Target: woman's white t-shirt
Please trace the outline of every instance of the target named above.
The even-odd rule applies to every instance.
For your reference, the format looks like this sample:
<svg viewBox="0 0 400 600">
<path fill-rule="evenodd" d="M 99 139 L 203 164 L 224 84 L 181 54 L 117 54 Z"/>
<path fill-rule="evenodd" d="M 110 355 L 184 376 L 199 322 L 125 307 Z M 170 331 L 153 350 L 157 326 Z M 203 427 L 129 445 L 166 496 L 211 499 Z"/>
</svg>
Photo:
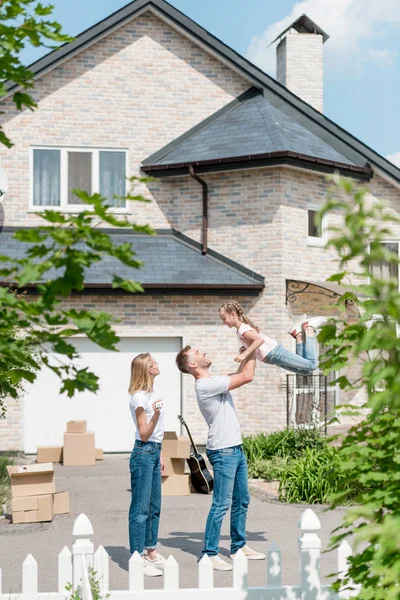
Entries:
<svg viewBox="0 0 400 600">
<path fill-rule="evenodd" d="M 137 408 L 142 407 L 146 414 L 146 421 L 148 424 L 154 414 L 153 403 L 157 401 L 157 395 L 155 392 L 139 391 L 130 396 L 130 409 L 136 429 L 136 439 L 141 441 L 141 439 L 137 423 L 136 410 Z M 162 442 L 164 434 L 164 406 L 160 410 L 160 415 L 153 432 L 148 441 L 160 443 Z"/>
</svg>

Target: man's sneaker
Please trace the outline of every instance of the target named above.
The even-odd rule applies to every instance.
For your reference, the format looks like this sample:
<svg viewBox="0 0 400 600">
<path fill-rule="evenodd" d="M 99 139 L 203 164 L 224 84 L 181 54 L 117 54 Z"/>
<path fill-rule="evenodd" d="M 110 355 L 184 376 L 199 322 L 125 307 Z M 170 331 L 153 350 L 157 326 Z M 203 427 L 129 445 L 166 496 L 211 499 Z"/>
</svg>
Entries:
<svg viewBox="0 0 400 600">
<path fill-rule="evenodd" d="M 156 568 L 151 564 L 149 562 L 144 556 L 143 558 L 143 565 L 144 567 L 143 572 L 145 576 L 150 577 L 157 577 L 162 575 L 163 574 L 161 570 Z"/>
<path fill-rule="evenodd" d="M 325 317 L 315 317 L 309 319 L 302 323 L 302 326 L 304 330 L 308 327 L 312 327 L 317 335 L 319 332 L 320 328 L 328 322 L 328 319 Z"/>
<path fill-rule="evenodd" d="M 219 571 L 232 571 L 233 568 L 232 565 L 225 561 L 218 555 L 208 555 L 211 560 L 213 567 L 214 570 Z"/>
<path fill-rule="evenodd" d="M 149 558 L 146 554 L 145 559 L 148 564 L 155 567 L 162 568 L 164 567 L 166 563 L 166 559 L 161 554 L 157 552 L 154 558 L 152 559 Z"/>
<path fill-rule="evenodd" d="M 293 323 L 292 328 L 287 332 L 295 339 L 297 335 L 302 332 L 302 323 L 306 321 L 308 315 L 304 314 L 303 314 Z"/>
<path fill-rule="evenodd" d="M 242 551 L 249 561 L 250 560 L 264 560 L 266 557 L 266 555 L 262 553 L 256 551 L 250 548 L 250 547 L 246 545 L 240 549 L 242 550 Z M 235 554 L 231 554 L 230 557 L 232 559 L 234 558 Z"/>
</svg>

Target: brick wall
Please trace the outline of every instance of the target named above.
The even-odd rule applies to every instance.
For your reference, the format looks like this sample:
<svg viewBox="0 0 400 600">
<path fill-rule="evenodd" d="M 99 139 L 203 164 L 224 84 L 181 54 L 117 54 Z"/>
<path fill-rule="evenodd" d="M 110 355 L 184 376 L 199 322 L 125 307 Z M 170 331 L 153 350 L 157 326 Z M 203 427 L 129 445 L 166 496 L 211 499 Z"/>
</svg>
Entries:
<svg viewBox="0 0 400 600">
<path fill-rule="evenodd" d="M 126 147 L 129 152 L 130 173 L 136 173 L 143 159 L 225 104 L 249 86 L 245 81 L 152 15 L 148 14 L 128 24 L 42 77 L 38 82 L 35 93 L 40 106 L 39 111 L 17 114 L 6 101 L 6 130 L 16 144 L 10 151 L 0 148 L 0 158 L 9 175 L 10 188 L 2 217 L 5 225 L 34 225 L 40 218 L 28 212 L 29 171 L 28 158 L 30 144 L 117 147 Z M 262 329 L 290 349 L 294 349 L 294 342 L 287 332 L 292 314 L 298 314 L 300 306 L 286 305 L 286 279 L 324 281 L 335 269 L 333 251 L 307 246 L 307 208 L 316 208 L 325 201 L 329 187 L 323 176 L 287 168 L 263 169 L 204 175 L 209 187 L 209 247 L 266 277 L 266 289 L 258 298 L 243 298 L 244 309 Z M 89 301 L 97 308 L 115 314 L 123 320 L 119 327 L 136 335 L 145 332 L 183 334 L 185 343 L 202 347 L 214 358 L 213 373 L 225 374 L 236 367 L 232 360 L 238 345 L 235 334 L 221 326 L 216 310 L 226 298 L 193 296 L 150 296 L 133 298 L 94 296 Z M 201 187 L 188 176 L 148 184 L 149 205 L 131 204 L 129 213 L 134 221 L 148 223 L 155 227 L 173 227 L 196 240 L 200 239 L 201 213 Z M 247 434 L 278 429 L 286 423 L 285 373 L 282 369 L 258 364 L 254 383 L 234 392 L 243 432 Z M 22 435 L 22 411 L 19 403 L 11 403 L 6 421 L 0 422 L 0 448 L 18 448 Z M 198 442 L 205 441 L 205 427 L 195 402 L 192 382 L 188 375 L 184 400 L 184 413 Z M 377 176 L 370 184 L 371 202 L 376 197 L 385 198 L 396 213 L 400 213 L 400 192 Z M 316 314 L 318 300 L 314 298 L 300 308 Z M 82 300 L 76 297 L 69 302 L 77 307 Z M 333 215 L 332 221 L 340 222 L 340 216 Z M 400 238 L 400 229 L 393 234 Z"/>
</svg>

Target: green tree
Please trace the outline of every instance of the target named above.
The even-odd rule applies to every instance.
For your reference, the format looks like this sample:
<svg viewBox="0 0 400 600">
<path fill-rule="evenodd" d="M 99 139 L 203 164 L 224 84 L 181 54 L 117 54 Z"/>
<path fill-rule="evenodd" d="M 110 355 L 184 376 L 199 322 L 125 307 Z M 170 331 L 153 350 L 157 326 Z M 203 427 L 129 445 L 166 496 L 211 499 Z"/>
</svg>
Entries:
<svg viewBox="0 0 400 600">
<path fill-rule="evenodd" d="M 84 287 L 85 270 L 107 256 L 135 270 L 142 265 L 136 258 L 130 243 L 115 245 L 111 237 L 98 228 L 99 224 L 112 227 L 130 228 L 134 232 L 155 234 L 149 226 L 137 226 L 110 213 L 106 200 L 98 194 L 90 195 L 83 191 L 75 190 L 75 194 L 87 206 L 78 216 L 66 215 L 50 209 L 40 214 L 45 223 L 38 227 L 18 231 L 15 236 L 27 249 L 23 259 L 15 260 L 6 255 L 0 256 L 0 278 L 3 284 L 0 288 L 0 416 L 4 416 L 7 397 L 18 398 L 24 388 L 24 383 L 34 381 L 40 368 L 44 365 L 53 370 L 61 379 L 61 391 L 71 396 L 78 390 L 88 389 L 94 392 L 98 389 L 98 377 L 87 369 L 79 369 L 73 361 L 78 356 L 71 339 L 74 335 L 83 334 L 103 348 L 116 351 L 118 339 L 113 330 L 114 318 L 106 313 L 93 310 L 67 309 L 64 301 L 74 292 L 80 292 Z M 73 39 L 61 31 L 61 25 L 50 19 L 54 7 L 34 0 L 0 0 L 0 99 L 7 94 L 7 82 L 17 85 L 12 98 L 18 110 L 37 108 L 35 101 L 27 91 L 33 87 L 33 75 L 20 61 L 20 53 L 26 45 L 50 48 Z M 143 291 L 140 283 L 113 276 L 113 287 L 119 287 L 132 293 Z M 134 192 L 135 183 L 149 180 L 132 178 L 130 194 L 118 201 L 148 201 Z M 0 127 L 0 142 L 10 148 L 12 142 Z M 26 288 L 36 286 L 37 294 L 28 296 L 23 293 Z M 57 362 L 48 358 L 51 353 L 58 355 Z"/>
<path fill-rule="evenodd" d="M 359 373 L 354 381 L 345 372 L 337 380 L 343 390 L 354 391 L 364 388 L 366 401 L 360 412 L 350 406 L 345 407 L 352 415 L 357 414 L 362 421 L 350 429 L 343 442 L 340 452 L 344 477 L 340 491 L 334 498 L 333 507 L 342 503 L 357 490 L 356 505 L 347 510 L 343 524 L 332 539 L 332 547 L 336 547 L 343 538 L 353 534 L 357 551 L 350 561 L 350 570 L 343 584 L 350 587 L 353 582 L 361 586 L 356 597 L 363 600 L 399 600 L 400 593 L 400 340 L 397 336 L 397 328 L 400 323 L 400 298 L 398 278 L 384 278 L 378 266 L 383 264 L 396 270 L 399 264 L 399 254 L 390 251 L 382 242 L 394 237 L 391 228 L 400 223 L 398 216 L 385 203 L 369 201 L 365 191 L 349 181 L 337 178 L 336 182 L 340 193 L 334 195 L 321 210 L 320 217 L 327 213 L 343 217 L 343 225 L 331 228 L 332 236 L 328 245 L 336 250 L 339 258 L 339 272 L 328 279 L 346 285 L 348 290 L 338 301 L 343 317 L 323 327 L 318 340 L 331 348 L 323 357 L 322 365 L 326 373 L 343 369 L 356 362 L 359 366 Z M 357 305 L 360 315 L 357 322 L 349 322 L 346 317 L 345 304 L 350 301 Z"/>
<path fill-rule="evenodd" d="M 10 82 L 18 85 L 18 89 L 13 93 L 13 101 L 18 109 L 28 108 L 33 110 L 37 105 L 32 97 L 26 90 L 33 87 L 33 74 L 21 63 L 20 56 L 21 51 L 28 45 L 38 47 L 55 48 L 60 42 L 69 42 L 72 38 L 61 31 L 61 25 L 54 21 L 48 20 L 54 8 L 51 4 L 46 6 L 36 0 L 0 0 L 0 98 L 7 94 L 6 82 Z M 12 142 L 0 127 L 0 143 L 12 147 Z"/>
</svg>

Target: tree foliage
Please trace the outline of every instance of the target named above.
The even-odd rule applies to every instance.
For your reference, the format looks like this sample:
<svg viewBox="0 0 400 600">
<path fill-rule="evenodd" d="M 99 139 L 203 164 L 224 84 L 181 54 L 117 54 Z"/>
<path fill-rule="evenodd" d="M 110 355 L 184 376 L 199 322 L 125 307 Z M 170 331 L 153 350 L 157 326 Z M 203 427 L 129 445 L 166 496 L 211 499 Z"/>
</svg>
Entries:
<svg viewBox="0 0 400 600">
<path fill-rule="evenodd" d="M 26 108 L 33 109 L 37 106 L 31 95 L 26 91 L 33 86 L 33 73 L 22 64 L 20 58 L 21 51 L 28 45 L 38 47 L 55 48 L 60 42 L 69 42 L 72 38 L 62 32 L 61 24 L 49 19 L 54 7 L 50 5 L 45 5 L 35 0 L 0 0 L 0 98 L 8 93 L 6 82 L 14 83 L 18 87 L 13 93 L 13 101 L 19 110 Z M 13 145 L 1 126 L 0 131 L 0 142 L 8 147 Z"/>
<path fill-rule="evenodd" d="M 360 368 L 356 379 L 351 378 L 348 371 L 337 380 L 343 390 L 354 391 L 364 389 L 366 401 L 359 411 L 348 405 L 348 414 L 357 415 L 361 421 L 350 429 L 340 450 L 343 477 L 340 491 L 334 498 L 333 507 L 342 503 L 357 489 L 356 505 L 347 511 L 343 524 L 332 539 L 332 547 L 336 547 L 343 538 L 353 534 L 358 552 L 350 559 L 350 569 L 343 585 L 352 587 L 356 584 L 356 597 L 362 600 L 398 600 L 400 595 L 400 340 L 396 331 L 400 323 L 400 298 L 398 278 L 384 278 L 376 267 L 380 264 L 399 266 L 399 255 L 391 251 L 382 243 L 395 237 L 391 228 L 399 225 L 400 219 L 390 208 L 381 202 L 371 201 L 366 192 L 349 181 L 336 179 L 340 194 L 329 200 L 320 212 L 320 218 L 327 213 L 343 216 L 343 224 L 331 228 L 332 236 L 328 245 L 336 250 L 339 258 L 339 271 L 328 280 L 347 285 L 348 291 L 337 301 L 343 316 L 323 327 L 318 340 L 331 349 L 323 356 L 322 366 L 325 372 L 337 371 L 357 362 Z M 360 310 L 358 322 L 348 322 L 344 304 L 353 301 Z"/>
</svg>

